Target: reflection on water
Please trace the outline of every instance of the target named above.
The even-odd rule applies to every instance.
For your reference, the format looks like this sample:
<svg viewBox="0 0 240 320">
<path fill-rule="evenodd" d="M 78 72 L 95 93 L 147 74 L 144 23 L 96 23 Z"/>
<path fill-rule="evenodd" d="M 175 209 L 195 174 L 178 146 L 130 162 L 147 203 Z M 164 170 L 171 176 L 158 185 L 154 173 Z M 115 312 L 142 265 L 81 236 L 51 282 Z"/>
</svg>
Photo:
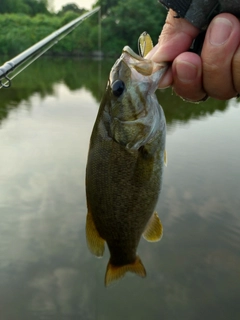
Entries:
<svg viewBox="0 0 240 320">
<path fill-rule="evenodd" d="M 15 79 L 11 90 L 1 90 L 0 115 L 1 119 L 0 132 L 0 287 L 0 319 L 20 320 L 32 319 L 146 319 L 228 319 L 239 319 L 240 309 L 238 301 L 240 293 L 240 217 L 239 213 L 240 201 L 240 155 L 239 142 L 240 130 L 238 122 L 240 110 L 236 101 L 224 102 L 210 100 L 198 105 L 183 102 L 168 91 L 157 93 L 164 109 L 169 129 L 167 137 L 168 166 L 164 174 L 163 189 L 156 209 L 161 217 L 165 232 L 162 242 L 150 245 L 141 240 L 139 252 L 149 275 L 144 280 L 130 274 L 116 286 L 105 290 L 102 278 L 109 255 L 98 261 L 88 252 L 85 240 L 85 222 L 86 210 L 84 177 L 89 138 L 112 61 L 101 61 L 101 74 L 98 61 L 55 59 L 42 58 Z"/>
</svg>

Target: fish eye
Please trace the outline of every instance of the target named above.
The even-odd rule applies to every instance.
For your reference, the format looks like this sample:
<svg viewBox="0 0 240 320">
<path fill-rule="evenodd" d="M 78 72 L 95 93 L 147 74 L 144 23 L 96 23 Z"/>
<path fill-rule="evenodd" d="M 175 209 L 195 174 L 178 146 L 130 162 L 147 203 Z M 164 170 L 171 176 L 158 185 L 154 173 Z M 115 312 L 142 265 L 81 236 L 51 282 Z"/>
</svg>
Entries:
<svg viewBox="0 0 240 320">
<path fill-rule="evenodd" d="M 118 97 L 122 94 L 125 88 L 124 82 L 121 80 L 116 80 L 112 85 L 112 91 L 115 96 Z"/>
</svg>

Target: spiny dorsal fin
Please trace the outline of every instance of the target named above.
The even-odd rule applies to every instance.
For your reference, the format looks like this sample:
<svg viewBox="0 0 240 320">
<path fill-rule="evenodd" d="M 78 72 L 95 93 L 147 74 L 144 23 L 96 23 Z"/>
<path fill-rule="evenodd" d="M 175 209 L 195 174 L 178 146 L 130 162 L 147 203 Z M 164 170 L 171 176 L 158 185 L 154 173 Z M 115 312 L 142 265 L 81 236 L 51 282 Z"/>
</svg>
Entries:
<svg viewBox="0 0 240 320">
<path fill-rule="evenodd" d="M 112 262 L 110 260 L 109 263 L 108 262 L 105 278 L 105 286 L 109 286 L 113 281 L 116 281 L 124 277 L 125 273 L 127 272 L 131 272 L 136 274 L 141 277 L 146 277 L 146 271 L 139 257 L 137 256 L 136 255 L 136 260 L 131 264 L 124 265 L 122 266 L 116 266 L 110 263 Z"/>
<path fill-rule="evenodd" d="M 98 257 L 102 257 L 104 252 L 104 249 L 105 241 L 102 239 L 97 230 L 90 211 L 88 211 L 86 221 L 86 238 L 88 247 L 91 252 Z"/>
<path fill-rule="evenodd" d="M 164 153 L 164 163 L 167 168 L 167 152 L 165 148 Z"/>
<path fill-rule="evenodd" d="M 155 212 L 150 219 L 143 234 L 143 236 L 146 240 L 150 242 L 154 242 L 158 241 L 162 238 L 163 232 L 163 227 L 159 217 L 158 216 L 156 212 Z"/>
</svg>

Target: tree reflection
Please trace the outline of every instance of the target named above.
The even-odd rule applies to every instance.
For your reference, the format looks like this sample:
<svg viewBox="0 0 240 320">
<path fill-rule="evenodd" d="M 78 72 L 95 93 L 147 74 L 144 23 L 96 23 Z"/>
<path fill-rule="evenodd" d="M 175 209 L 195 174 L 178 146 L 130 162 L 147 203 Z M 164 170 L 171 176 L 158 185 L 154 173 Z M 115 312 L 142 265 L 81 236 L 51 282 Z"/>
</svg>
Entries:
<svg viewBox="0 0 240 320">
<path fill-rule="evenodd" d="M 167 122 L 170 127 L 176 122 L 181 122 L 185 123 L 193 119 L 197 119 L 211 115 L 217 111 L 225 112 L 228 107 L 228 101 L 222 101 L 209 98 L 207 101 L 198 103 L 193 103 L 185 101 L 179 97 L 169 88 L 164 91 L 158 90 L 157 95 L 158 99 L 163 107 L 167 121 Z"/>
<path fill-rule="evenodd" d="M 43 98 L 49 95 L 55 95 L 54 86 L 60 82 L 64 83 L 71 92 L 83 88 L 88 89 L 99 104 L 105 89 L 109 72 L 116 58 L 102 60 L 84 59 L 69 57 L 48 57 L 46 56 L 36 61 L 16 78 L 13 81 L 11 89 L 1 89 L 0 93 L 1 97 L 0 110 L 0 121 L 7 118 L 12 109 L 17 108 L 22 101 L 29 101 L 30 97 L 37 93 Z M 201 117 L 205 117 L 212 114 L 216 111 L 226 111 L 229 102 L 210 99 L 204 103 L 194 104 L 184 101 L 173 93 L 170 88 L 166 90 L 158 90 L 157 95 L 159 100 L 164 109 L 167 121 L 170 126 L 176 122 L 186 122 L 192 119 L 197 119 Z"/>
</svg>

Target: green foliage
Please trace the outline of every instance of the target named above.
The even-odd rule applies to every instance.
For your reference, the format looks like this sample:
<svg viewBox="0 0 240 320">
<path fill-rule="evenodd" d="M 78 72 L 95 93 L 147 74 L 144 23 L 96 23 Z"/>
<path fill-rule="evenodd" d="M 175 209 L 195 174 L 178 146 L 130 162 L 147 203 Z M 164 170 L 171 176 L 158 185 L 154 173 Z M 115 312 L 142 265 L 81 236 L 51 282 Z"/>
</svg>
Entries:
<svg viewBox="0 0 240 320">
<path fill-rule="evenodd" d="M 120 1 L 120 5 L 122 5 L 123 1 L 115 0 L 97 0 L 96 5 L 95 3 L 94 7 L 99 6 L 101 6 L 101 11 L 103 16 L 109 15 L 111 12 L 112 8 L 118 6 Z"/>
<path fill-rule="evenodd" d="M 0 54 L 2 55 L 13 56 L 20 53 L 69 22 L 78 17 L 78 14 L 72 12 L 68 12 L 61 17 L 39 14 L 33 17 L 21 14 L 8 14 L 0 15 L 0 27 L 2 31 L 0 35 Z M 94 40 L 96 29 L 91 27 L 91 18 L 86 20 L 78 27 L 51 49 L 50 53 L 55 54 L 85 54 L 90 50 L 96 50 L 97 42 L 97 38 Z"/>
<path fill-rule="evenodd" d="M 1 30 L 0 39 L 0 54 L 10 56 L 18 54 L 32 45 L 39 41 L 84 12 L 84 9 L 81 9 L 73 3 L 63 6 L 61 11 L 56 14 L 50 14 L 47 10 L 48 0 L 1 0 L 0 12 L 5 13 L 0 15 L 0 26 Z M 144 31 L 149 32 L 155 44 L 165 20 L 166 11 L 156 0 L 128 0 L 124 1 L 110 0 L 98 0 L 94 6 L 101 5 L 102 43 L 102 51 L 108 55 L 119 55 L 124 45 L 128 45 L 137 52 L 137 40 L 139 35 Z M 96 14 L 86 20 L 78 27 L 51 49 L 52 54 L 85 55 L 92 51 L 98 50 L 98 15 Z"/>
<path fill-rule="evenodd" d="M 26 12 L 32 16 L 40 13 L 47 14 L 49 13 L 47 9 L 48 3 L 48 1 L 46 0 L 23 0 L 23 1 L 28 7 L 28 12 Z"/>
<path fill-rule="evenodd" d="M 63 8 L 58 12 L 58 16 L 59 14 L 60 16 L 65 14 L 66 12 L 71 11 L 77 13 L 79 15 L 83 14 L 87 11 L 86 10 L 82 8 L 82 9 L 78 7 L 75 3 L 70 3 L 68 4 L 67 4 L 61 7 Z"/>
<path fill-rule="evenodd" d="M 143 31 L 147 31 L 151 36 L 155 44 L 156 43 L 160 32 L 165 21 L 166 11 L 160 4 L 154 1 L 144 0 L 139 1 L 137 0 L 130 0 L 120 2 L 107 11 L 102 20 L 103 38 L 103 50 L 106 52 L 119 52 L 124 45 L 128 45 L 137 51 L 137 41 L 138 37 Z M 110 36 L 111 41 L 107 40 Z M 99 0 L 99 4 L 103 1 Z M 104 4 L 107 0 L 103 0 Z"/>
<path fill-rule="evenodd" d="M 46 36 L 54 31 L 61 26 L 58 18 L 54 17 L 50 17 L 46 15 L 37 15 L 31 18 L 32 17 L 22 14 L 7 14 L 3 15 L 0 15 L 0 27 L 2 31 L 0 35 L 0 53 L 6 55 L 14 55 L 18 54 L 32 45 L 39 41 Z"/>
<path fill-rule="evenodd" d="M 37 14 L 38 13 L 42 13 L 47 14 L 49 13 L 47 9 L 48 4 L 48 0 L 1 0 L 0 7 L 0 13 L 22 13 L 27 14 L 32 16 Z"/>
</svg>

